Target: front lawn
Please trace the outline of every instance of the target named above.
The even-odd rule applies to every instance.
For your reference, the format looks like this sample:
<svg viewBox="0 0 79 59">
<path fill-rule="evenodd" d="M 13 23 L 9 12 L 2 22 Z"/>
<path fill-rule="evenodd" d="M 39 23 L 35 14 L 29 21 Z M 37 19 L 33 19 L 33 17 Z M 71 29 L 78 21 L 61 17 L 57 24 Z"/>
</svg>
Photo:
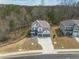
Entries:
<svg viewBox="0 0 79 59">
<path fill-rule="evenodd" d="M 52 30 L 52 33 L 56 33 L 55 36 L 54 40 L 53 38 L 53 34 L 52 37 L 52 41 L 55 49 L 79 49 L 79 42 L 78 42 L 72 37 L 67 36 L 63 35 L 64 34 L 60 31 L 58 26 L 53 26 L 51 30 Z"/>
<path fill-rule="evenodd" d="M 0 47 L 0 51 L 1 55 L 3 53 L 8 53 L 15 52 L 24 51 L 37 50 L 41 50 L 42 48 L 38 43 L 29 38 L 25 38 L 21 40 L 20 41 L 13 44 L 12 44 L 6 46 Z"/>
</svg>

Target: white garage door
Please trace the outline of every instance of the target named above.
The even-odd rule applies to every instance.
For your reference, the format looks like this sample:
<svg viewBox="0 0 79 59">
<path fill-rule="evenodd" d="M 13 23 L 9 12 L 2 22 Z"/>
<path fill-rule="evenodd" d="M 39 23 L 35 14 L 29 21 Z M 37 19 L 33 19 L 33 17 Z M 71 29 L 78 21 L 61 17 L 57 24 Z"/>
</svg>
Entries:
<svg viewBox="0 0 79 59">
<path fill-rule="evenodd" d="M 78 38 L 79 36 L 79 31 L 77 34 Z"/>
<path fill-rule="evenodd" d="M 78 33 L 74 32 L 73 35 L 74 36 L 78 36 Z"/>
</svg>

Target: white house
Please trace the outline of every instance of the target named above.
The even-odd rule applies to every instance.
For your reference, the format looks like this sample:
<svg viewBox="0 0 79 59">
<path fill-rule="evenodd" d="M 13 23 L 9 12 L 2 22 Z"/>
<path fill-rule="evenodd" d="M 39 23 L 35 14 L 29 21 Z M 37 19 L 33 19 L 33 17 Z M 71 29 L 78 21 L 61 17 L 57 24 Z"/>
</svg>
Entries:
<svg viewBox="0 0 79 59">
<path fill-rule="evenodd" d="M 72 20 L 68 20 L 62 21 L 60 23 L 60 29 L 63 33 L 65 35 L 69 35 L 77 37 L 79 37 L 79 20 L 74 20 L 70 19 Z"/>
<path fill-rule="evenodd" d="M 50 37 L 50 27 L 49 23 L 43 20 L 37 20 L 33 22 L 31 28 L 31 36 L 34 37 Z"/>
</svg>

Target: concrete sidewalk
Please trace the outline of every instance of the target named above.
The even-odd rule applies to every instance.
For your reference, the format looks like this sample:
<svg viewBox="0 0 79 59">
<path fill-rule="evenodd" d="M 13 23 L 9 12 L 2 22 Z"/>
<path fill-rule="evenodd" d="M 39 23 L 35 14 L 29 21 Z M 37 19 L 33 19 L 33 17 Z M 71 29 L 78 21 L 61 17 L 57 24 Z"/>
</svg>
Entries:
<svg viewBox="0 0 79 59">
<path fill-rule="evenodd" d="M 55 53 L 58 54 L 79 54 L 79 49 L 55 49 Z"/>
<path fill-rule="evenodd" d="M 41 50 L 32 50 L 30 51 L 23 51 L 10 53 L 2 54 L 0 54 L 0 58 L 3 57 L 3 58 L 6 57 L 4 58 L 9 57 L 13 57 L 24 56 L 25 54 L 25 56 L 38 55 L 42 54 L 43 51 Z"/>
</svg>

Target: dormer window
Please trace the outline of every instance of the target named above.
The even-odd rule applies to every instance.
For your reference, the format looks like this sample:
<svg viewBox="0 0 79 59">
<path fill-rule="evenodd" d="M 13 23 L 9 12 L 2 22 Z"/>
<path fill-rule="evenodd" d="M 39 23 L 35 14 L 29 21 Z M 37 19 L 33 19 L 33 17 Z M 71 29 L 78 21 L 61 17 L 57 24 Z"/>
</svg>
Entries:
<svg viewBox="0 0 79 59">
<path fill-rule="evenodd" d="M 43 30 L 45 31 L 42 33 L 49 34 L 51 33 L 47 30 Z"/>
</svg>

